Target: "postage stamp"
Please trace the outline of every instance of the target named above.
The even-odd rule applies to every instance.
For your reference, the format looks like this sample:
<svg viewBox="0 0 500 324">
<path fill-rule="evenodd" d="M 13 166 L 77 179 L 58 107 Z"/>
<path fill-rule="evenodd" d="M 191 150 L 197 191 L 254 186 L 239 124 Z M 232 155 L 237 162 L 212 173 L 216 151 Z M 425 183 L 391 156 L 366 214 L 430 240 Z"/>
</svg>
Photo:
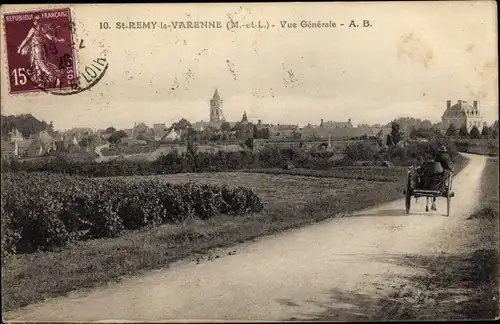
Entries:
<svg viewBox="0 0 500 324">
<path fill-rule="evenodd" d="M 27 12 L 3 14 L 5 28 L 4 35 L 6 44 L 7 62 L 9 78 L 10 94 L 56 90 L 70 90 L 75 88 L 78 75 L 76 55 L 73 44 L 71 12 L 69 8 L 59 8 L 61 9 L 31 11 Z"/>
</svg>

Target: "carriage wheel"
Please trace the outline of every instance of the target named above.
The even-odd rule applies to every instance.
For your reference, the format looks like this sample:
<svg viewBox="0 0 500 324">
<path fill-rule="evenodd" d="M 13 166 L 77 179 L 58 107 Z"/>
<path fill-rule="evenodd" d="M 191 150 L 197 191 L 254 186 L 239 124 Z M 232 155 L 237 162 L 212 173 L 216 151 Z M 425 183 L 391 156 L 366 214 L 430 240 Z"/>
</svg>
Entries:
<svg viewBox="0 0 500 324">
<path fill-rule="evenodd" d="M 451 201 L 452 195 L 452 178 L 451 174 L 450 174 L 447 181 L 448 182 L 447 199 L 447 212 L 446 216 L 449 216 L 450 214 Z"/>
<path fill-rule="evenodd" d="M 405 210 L 407 215 L 408 215 L 410 211 L 412 194 L 411 183 L 411 175 L 408 175 L 407 188 L 406 186 L 405 195 Z"/>
</svg>

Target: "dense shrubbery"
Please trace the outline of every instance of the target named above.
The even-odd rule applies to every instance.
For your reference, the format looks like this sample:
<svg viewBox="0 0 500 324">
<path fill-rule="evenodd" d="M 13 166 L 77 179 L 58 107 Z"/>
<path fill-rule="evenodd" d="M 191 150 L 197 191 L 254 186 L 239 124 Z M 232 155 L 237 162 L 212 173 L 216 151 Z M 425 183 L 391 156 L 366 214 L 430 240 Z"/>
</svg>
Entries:
<svg viewBox="0 0 500 324">
<path fill-rule="evenodd" d="M 416 142 L 410 143 L 405 147 L 392 146 L 382 152 L 372 144 L 358 143 L 345 148 L 343 160 L 334 160 L 334 153 L 325 150 L 309 151 L 298 148 L 266 148 L 258 153 L 248 152 L 197 152 L 197 153 L 173 151 L 163 155 L 154 161 L 147 161 L 113 160 L 105 162 L 83 161 L 76 161 L 65 158 L 60 158 L 49 160 L 42 159 L 22 162 L 12 161 L 3 161 L 3 171 L 52 172 L 95 177 L 168 174 L 194 172 L 212 172 L 254 168 L 282 168 L 289 162 L 298 168 L 325 170 L 337 167 L 355 164 L 360 161 L 371 161 L 371 165 L 382 165 L 383 161 L 389 161 L 396 165 L 405 166 L 417 162 L 432 152 L 439 143 Z M 451 144 L 446 144 L 454 157 L 456 151 L 455 147 Z"/>
<path fill-rule="evenodd" d="M 150 153 L 154 151 L 159 148 L 159 143 L 153 143 L 146 145 L 123 145 L 106 148 L 101 149 L 101 153 L 105 156 L 111 156 L 120 155 L 125 154 L 123 155 L 133 154 Z"/>
<path fill-rule="evenodd" d="M 391 146 L 384 150 L 380 151 L 371 146 L 360 143 L 347 148 L 345 152 L 344 160 L 349 164 L 358 161 L 375 161 L 373 162 L 390 161 L 395 165 L 406 166 L 419 162 L 429 157 L 432 157 L 441 144 L 446 146 L 451 157 L 455 158 L 457 154 L 457 150 L 454 144 L 443 139 L 439 140 L 432 140 L 429 142 L 420 142 L 416 141 L 410 142 L 404 147 L 396 146 Z"/>
<path fill-rule="evenodd" d="M 253 165 L 256 158 L 252 153 L 242 152 L 220 152 L 216 153 L 204 152 L 198 152 L 195 157 L 197 161 L 188 153 L 180 153 L 177 151 L 173 151 L 161 156 L 157 160 L 151 161 L 110 160 L 105 162 L 85 161 L 72 161 L 67 159 L 61 158 L 49 160 L 45 159 L 40 159 L 22 162 L 2 160 L 2 167 L 4 171 L 17 171 L 40 172 L 63 173 L 71 175 L 76 175 L 97 177 L 118 176 L 141 175 L 170 174 L 174 173 L 197 172 L 228 171 Z"/>
<path fill-rule="evenodd" d="M 260 211 L 263 207 L 261 200 L 252 190 L 240 187 L 232 188 L 225 186 L 201 185 L 192 183 L 184 184 L 170 184 L 153 179 L 133 182 L 120 179 L 102 180 L 44 173 L 31 173 L 20 172 L 3 174 L 4 186 L 9 189 L 1 192 L 2 232 L 2 257 L 15 253 L 31 252 L 38 249 L 46 250 L 79 240 L 117 236 L 123 229 L 135 229 L 148 225 L 158 225 L 164 223 L 181 221 L 193 217 L 207 219 L 219 213 L 238 215 Z"/>
<path fill-rule="evenodd" d="M 168 174 L 194 172 L 218 172 L 260 167 L 265 168 L 282 168 L 289 160 L 298 167 L 316 169 L 324 169 L 339 166 L 339 162 L 329 160 L 334 153 L 324 152 L 311 154 L 295 149 L 287 149 L 267 148 L 260 153 L 244 152 L 198 152 L 194 155 L 184 152 L 173 151 L 160 156 L 157 160 L 153 161 L 112 160 L 104 162 L 98 162 L 85 160 L 79 161 L 70 160 L 65 158 L 39 159 L 21 162 L 15 161 L 2 161 L 2 170 L 14 172 L 19 171 L 62 173 L 66 174 L 96 177 Z"/>
</svg>

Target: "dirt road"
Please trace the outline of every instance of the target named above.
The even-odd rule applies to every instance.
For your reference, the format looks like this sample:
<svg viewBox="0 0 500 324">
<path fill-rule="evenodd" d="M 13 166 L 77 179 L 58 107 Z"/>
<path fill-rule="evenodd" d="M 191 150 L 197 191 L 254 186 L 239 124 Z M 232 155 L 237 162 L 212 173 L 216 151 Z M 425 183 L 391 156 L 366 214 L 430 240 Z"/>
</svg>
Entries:
<svg viewBox="0 0 500 324">
<path fill-rule="evenodd" d="M 64 298 L 59 298 L 4 314 L 4 318 L 10 320 L 63 321 L 129 320 L 146 321 L 184 319 L 191 320 L 274 320 L 327 318 L 341 320 L 385 319 L 402 318 L 402 308 L 390 303 L 394 296 L 411 296 L 417 304 L 420 292 L 406 287 L 408 277 L 418 275 L 421 270 L 396 261 L 410 255 L 430 257 L 445 253 L 458 252 L 467 245 L 468 229 L 464 222 L 476 204 L 480 177 L 485 165 L 486 157 L 467 155 L 471 160 L 467 167 L 454 179 L 455 196 L 450 217 L 445 217 L 446 201 L 438 200 L 438 212 L 424 213 L 425 199 L 413 204 L 412 215 L 404 215 L 404 202 L 401 200 L 357 213 L 351 216 L 334 219 L 280 235 L 266 238 L 234 248 L 215 251 L 213 261 L 186 260 L 173 265 L 168 269 L 133 278 L 126 278 L 122 282 L 88 292 L 78 292 Z"/>
</svg>

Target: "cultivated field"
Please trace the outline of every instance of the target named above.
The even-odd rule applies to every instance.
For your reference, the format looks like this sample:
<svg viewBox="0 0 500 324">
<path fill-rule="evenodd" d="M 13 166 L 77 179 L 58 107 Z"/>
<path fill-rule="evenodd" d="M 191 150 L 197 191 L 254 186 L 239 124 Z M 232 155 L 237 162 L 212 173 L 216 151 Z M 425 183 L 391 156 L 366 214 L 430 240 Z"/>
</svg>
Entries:
<svg viewBox="0 0 500 324">
<path fill-rule="evenodd" d="M 232 186 L 242 186 L 254 190 L 263 201 L 266 209 L 271 210 L 280 210 L 284 208 L 299 210 L 305 208 L 314 208 L 314 204 L 329 201 L 331 207 L 330 212 L 335 213 L 353 209 L 348 206 L 351 202 L 364 203 L 358 200 L 361 195 L 365 201 L 371 197 L 381 201 L 400 196 L 401 188 L 400 181 L 405 178 L 393 176 L 392 181 L 379 181 L 348 179 L 337 178 L 334 174 L 319 177 L 296 175 L 241 172 L 220 172 L 218 173 L 191 173 L 156 176 L 134 177 L 121 177 L 130 181 L 139 181 L 154 178 L 170 183 L 185 183 L 194 182 L 202 184 L 216 184 Z M 356 168 L 351 172 L 343 172 L 344 176 L 348 175 L 355 176 Z M 384 188 L 382 192 L 378 192 L 380 188 Z M 374 176 L 366 176 L 369 178 Z"/>
<path fill-rule="evenodd" d="M 226 184 L 230 187 L 241 186 L 254 190 L 264 203 L 264 211 L 236 217 L 225 215 L 219 215 L 207 220 L 189 218 L 181 222 L 136 230 L 123 230 L 118 238 L 103 238 L 78 242 L 52 252 L 38 252 L 16 256 L 5 265 L 2 272 L 3 309 L 11 309 L 36 302 L 47 297 L 61 295 L 78 288 L 93 286 L 146 270 L 166 267 L 171 262 L 197 253 L 202 259 L 205 252 L 215 247 L 229 246 L 254 238 L 326 219 L 333 216 L 399 198 L 401 194 L 401 186 L 399 182 L 359 180 L 289 175 L 275 175 L 239 172 L 225 172 L 223 173 L 200 173 L 148 176 L 117 177 L 128 181 L 139 182 L 153 179 L 176 184 L 194 181 L 198 184 Z M 94 178 L 95 180 L 108 182 L 109 178 Z"/>
</svg>

